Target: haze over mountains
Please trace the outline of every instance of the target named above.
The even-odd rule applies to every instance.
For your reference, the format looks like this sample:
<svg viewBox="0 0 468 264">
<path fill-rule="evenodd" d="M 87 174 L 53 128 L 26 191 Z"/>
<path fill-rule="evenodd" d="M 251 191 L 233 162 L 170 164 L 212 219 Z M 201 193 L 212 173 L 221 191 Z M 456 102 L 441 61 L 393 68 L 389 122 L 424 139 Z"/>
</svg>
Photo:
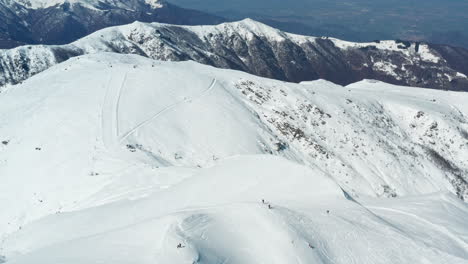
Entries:
<svg viewBox="0 0 468 264">
<path fill-rule="evenodd" d="M 334 0 L 290 0 L 286 2 L 279 0 L 249 0 L 227 1 L 205 0 L 172 0 L 174 4 L 206 11 L 237 20 L 249 17 L 266 23 L 289 32 L 318 36 L 331 36 L 351 41 L 369 42 L 378 39 L 401 39 L 415 41 L 422 41 L 463 47 L 468 48 L 468 35 L 466 29 L 468 25 L 468 16 L 466 12 L 468 8 L 468 2 L 463 0 L 428 0 L 424 1 L 418 0 L 350 0 L 346 1 Z"/>
</svg>

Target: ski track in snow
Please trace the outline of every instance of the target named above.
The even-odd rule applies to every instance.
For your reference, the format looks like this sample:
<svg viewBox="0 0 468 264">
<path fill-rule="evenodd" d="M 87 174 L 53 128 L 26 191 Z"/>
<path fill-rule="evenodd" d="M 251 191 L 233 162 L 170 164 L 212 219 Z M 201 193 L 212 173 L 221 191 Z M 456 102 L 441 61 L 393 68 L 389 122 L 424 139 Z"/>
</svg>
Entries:
<svg viewBox="0 0 468 264">
<path fill-rule="evenodd" d="M 125 73 L 124 78 L 121 84 L 117 93 L 117 100 L 115 103 L 115 125 L 116 125 L 115 130 L 117 137 L 120 133 L 119 120 L 119 117 L 120 101 L 123 89 L 127 80 L 127 73 Z"/>
<path fill-rule="evenodd" d="M 112 73 L 108 74 L 111 76 L 108 81 L 106 93 L 102 107 L 101 115 L 102 121 L 102 138 L 105 148 L 109 150 L 115 147 L 116 143 L 115 139 L 119 136 L 119 123 L 118 119 L 120 98 L 124 86 L 126 82 L 128 73 L 125 73 L 122 80 L 120 81 L 120 85 L 113 85 Z"/>
<path fill-rule="evenodd" d="M 66 257 L 78 264 L 114 258 L 116 263 L 269 263 L 273 262 L 346 264 L 369 263 L 465 263 L 468 250 L 467 232 L 463 220 L 468 212 L 466 206 L 451 195 L 435 195 L 433 183 L 440 169 L 434 168 L 435 177 L 431 178 L 431 161 L 425 162 L 425 153 L 416 149 L 413 156 L 402 157 L 402 164 L 388 169 L 388 164 L 400 161 L 398 155 L 406 154 L 404 141 L 400 152 L 397 139 L 412 142 L 409 133 L 423 133 L 437 120 L 442 144 L 446 138 L 454 137 L 450 161 L 466 158 L 463 98 L 454 101 L 453 110 L 438 106 L 447 105 L 455 94 L 443 95 L 430 107 L 420 101 L 443 94 L 438 92 L 425 97 L 418 91 L 403 93 L 398 87 L 382 85 L 382 91 L 368 92 L 370 83 L 363 82 L 348 90 L 320 82 L 310 84 L 310 88 L 263 79 L 237 72 L 219 71 L 190 63 L 161 63 L 162 71 L 155 73 L 152 61 L 130 56 L 111 70 L 102 58 L 115 65 L 114 55 L 102 54 L 91 60 L 75 60 L 80 67 L 59 66 L 9 91 L 7 100 L 2 101 L 2 140 L 11 140 L 11 144 L 0 144 L 1 174 L 8 176 L 1 192 L 17 200 L 3 200 L 2 210 L 11 215 L 13 227 L 0 216 L 0 224 L 9 228 L 0 242 L 0 254 L 13 263 L 51 263 Z M 368 186 L 401 180 L 402 196 L 431 193 L 430 201 L 423 195 L 416 199 L 424 202 L 407 205 L 406 201 L 369 198 L 369 206 L 356 200 L 361 192 L 367 198 Z M 337 148 L 339 164 L 319 156 L 307 160 L 301 151 L 316 151 L 294 135 L 296 128 L 310 134 L 310 139 Z M 172 153 L 185 135 L 192 141 L 197 155 L 181 162 L 165 161 L 164 153 Z M 168 147 L 159 151 L 163 165 L 159 166 L 142 153 L 128 153 L 123 142 L 142 145 L 150 149 L 162 143 Z M 422 161 L 420 171 L 429 178 L 415 182 L 414 190 L 409 179 L 413 170 L 403 170 L 414 159 Z M 264 151 L 274 150 L 276 142 L 292 142 L 289 149 L 274 154 L 290 159 L 259 155 L 258 143 L 264 141 Z M 185 126 L 186 120 L 197 120 L 199 106 L 215 115 L 193 125 Z M 30 149 L 50 139 L 51 130 L 58 142 L 44 147 L 43 155 Z M 210 159 L 213 152 L 213 161 L 207 169 L 195 168 L 199 160 Z M 347 155 L 348 151 L 358 152 L 356 145 L 376 156 L 367 158 L 368 153 Z M 64 87 L 51 95 L 50 80 L 57 80 L 57 87 Z M 29 185 L 39 192 L 40 205 L 30 193 Z M 272 200 L 273 210 L 266 208 L 259 198 Z M 154 90 L 154 80 L 170 85 Z M 375 150 L 359 142 L 379 142 Z M 388 174 L 399 174 L 390 180 L 373 174 Z M 138 68 L 142 75 L 134 75 L 134 65 L 148 65 Z M 356 102 L 352 107 L 344 105 L 348 97 Z M 390 135 L 388 140 L 379 141 L 386 130 Z M 178 242 L 183 242 L 186 250 L 175 249 Z M 216 138 L 225 131 L 233 136 Z M 344 180 L 355 181 L 355 185 L 345 185 Z M 154 142 L 155 133 L 165 135 Z M 424 117 L 411 118 L 424 110 Z M 380 93 L 387 98 L 375 102 Z M 414 130 L 402 129 L 414 123 Z M 265 121 L 277 119 L 270 127 Z M 340 213 L 326 213 L 327 208 Z M 171 87 L 177 88 L 162 96 Z M 65 192 L 54 195 L 59 188 Z M 317 125 L 327 119 L 326 125 Z M 42 126 L 48 129 L 34 131 Z M 227 119 L 227 124 L 217 124 Z"/>
<path fill-rule="evenodd" d="M 208 88 L 197 96 L 193 97 L 185 98 L 182 100 L 164 108 L 153 115 L 149 118 L 140 123 L 132 129 L 126 133 L 120 138 L 119 142 L 122 142 L 141 128 L 153 121 L 166 112 L 180 105 L 181 104 L 196 100 L 201 98 L 206 95 L 213 90 L 214 86 L 215 88 L 218 79 L 214 78 Z"/>
<path fill-rule="evenodd" d="M 460 239 L 455 235 L 444 227 L 439 225 L 435 224 L 432 222 L 417 215 L 400 210 L 389 208 L 371 206 L 365 207 L 369 209 L 371 209 L 385 211 L 391 212 L 404 215 L 409 216 L 422 222 L 428 225 L 433 227 L 440 232 L 446 235 L 455 241 L 459 244 L 461 248 L 468 250 L 468 246 L 466 242 Z"/>
</svg>

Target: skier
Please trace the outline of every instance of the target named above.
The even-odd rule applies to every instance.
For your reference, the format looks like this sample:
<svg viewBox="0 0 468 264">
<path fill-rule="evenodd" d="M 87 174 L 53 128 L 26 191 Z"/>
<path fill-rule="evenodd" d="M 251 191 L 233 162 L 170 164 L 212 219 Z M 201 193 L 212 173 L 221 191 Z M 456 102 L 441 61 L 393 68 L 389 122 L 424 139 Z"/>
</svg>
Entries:
<svg viewBox="0 0 468 264">
<path fill-rule="evenodd" d="M 182 248 L 182 244 L 180 242 L 177 246 L 178 249 Z"/>
<path fill-rule="evenodd" d="M 265 200 L 263 199 L 262 198 L 262 203 L 265 204 Z"/>
<path fill-rule="evenodd" d="M 268 209 L 272 209 L 272 208 L 271 204 L 268 204 Z"/>
</svg>

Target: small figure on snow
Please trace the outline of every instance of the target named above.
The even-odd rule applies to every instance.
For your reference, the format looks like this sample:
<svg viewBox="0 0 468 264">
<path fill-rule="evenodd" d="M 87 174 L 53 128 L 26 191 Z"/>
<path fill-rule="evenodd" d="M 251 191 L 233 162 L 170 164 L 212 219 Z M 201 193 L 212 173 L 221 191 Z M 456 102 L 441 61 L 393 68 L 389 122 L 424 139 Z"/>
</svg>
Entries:
<svg viewBox="0 0 468 264">
<path fill-rule="evenodd" d="M 309 243 L 308 242 L 308 246 L 312 249 L 315 249 L 315 247 Z"/>
<path fill-rule="evenodd" d="M 328 215 L 330 212 L 329 210 L 326 211 Z"/>
<path fill-rule="evenodd" d="M 186 246 L 183 246 L 180 242 L 177 246 L 178 249 L 183 248 Z"/>
<path fill-rule="evenodd" d="M 271 204 L 268 204 L 268 209 L 272 209 L 273 207 L 272 208 Z"/>
<path fill-rule="evenodd" d="M 265 204 L 265 200 L 263 199 L 262 198 L 262 203 Z"/>
</svg>

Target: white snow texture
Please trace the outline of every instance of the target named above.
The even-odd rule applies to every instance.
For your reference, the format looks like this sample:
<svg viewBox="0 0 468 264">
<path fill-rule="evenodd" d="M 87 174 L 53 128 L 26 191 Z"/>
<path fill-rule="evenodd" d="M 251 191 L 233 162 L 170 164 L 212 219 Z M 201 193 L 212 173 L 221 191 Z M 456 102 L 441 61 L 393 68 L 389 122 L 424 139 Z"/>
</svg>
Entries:
<svg viewBox="0 0 468 264">
<path fill-rule="evenodd" d="M 21 84 L 7 87 L 0 96 L 0 261 L 10 264 L 161 263 L 245 264 L 270 263 L 390 264 L 405 263 L 468 263 L 468 208 L 461 198 L 467 198 L 466 175 L 468 168 L 468 94 L 398 86 L 367 80 L 344 87 L 321 80 L 296 84 L 262 78 L 231 70 L 223 70 L 191 62 L 163 62 L 132 55 L 97 53 L 71 59 L 34 76 Z"/>
</svg>

